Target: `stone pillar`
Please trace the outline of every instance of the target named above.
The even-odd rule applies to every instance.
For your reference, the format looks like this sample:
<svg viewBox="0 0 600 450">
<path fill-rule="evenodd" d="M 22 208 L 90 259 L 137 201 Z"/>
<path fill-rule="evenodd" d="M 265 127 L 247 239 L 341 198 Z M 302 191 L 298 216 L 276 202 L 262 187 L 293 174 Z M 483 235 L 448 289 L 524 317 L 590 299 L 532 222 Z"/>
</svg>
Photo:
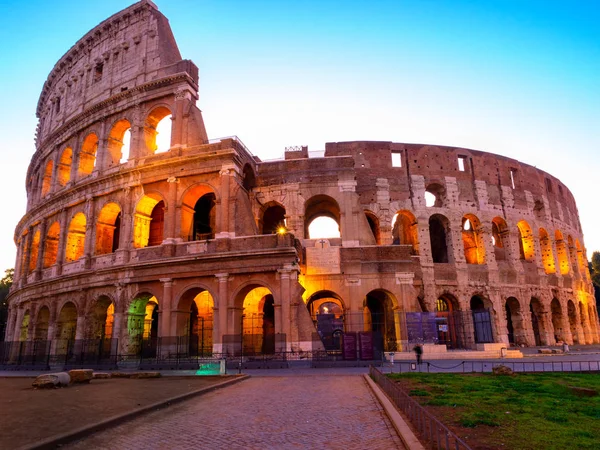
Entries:
<svg viewBox="0 0 600 450">
<path fill-rule="evenodd" d="M 230 232 L 230 188 L 232 172 L 234 171 L 234 165 L 223 165 L 220 171 L 221 182 L 220 197 L 220 202 L 218 212 L 218 225 L 217 232 L 215 236 L 217 238 L 225 238 L 234 237 L 235 233 Z"/>
<path fill-rule="evenodd" d="M 123 204 L 123 208 L 121 212 L 122 215 L 121 220 L 121 228 L 119 238 L 119 246 L 116 252 L 116 264 L 126 264 L 129 260 L 130 252 L 132 248 L 133 224 L 132 208 L 133 210 L 131 191 L 129 187 L 124 189 L 123 193 L 126 200 Z"/>
<path fill-rule="evenodd" d="M 130 130 L 130 147 L 129 160 L 134 160 L 146 156 L 148 152 L 144 138 L 144 124 L 143 119 L 140 118 L 141 112 L 140 105 L 135 105 L 133 113 L 133 118 Z"/>
<path fill-rule="evenodd" d="M 551 320 L 547 311 L 541 311 L 537 313 L 539 333 L 540 335 L 540 340 L 542 345 L 554 345 L 554 337 L 550 330 Z"/>
<path fill-rule="evenodd" d="M 396 336 L 397 341 L 396 343 L 398 351 L 410 351 L 410 345 L 408 339 L 408 335 L 404 319 L 404 312 L 409 311 L 417 311 L 416 306 L 417 301 L 416 297 L 416 293 L 413 285 L 414 281 L 414 272 L 399 272 L 395 274 L 396 284 L 398 288 L 399 295 L 398 300 L 398 309 L 394 311 L 395 316 Z"/>
<path fill-rule="evenodd" d="M 342 243 L 342 247 L 357 247 L 360 245 L 358 225 L 357 217 L 353 207 L 353 203 L 355 199 L 357 182 L 355 179 L 349 179 L 345 180 L 339 180 L 338 184 L 342 197 L 342 203 L 340 206 L 340 223 Z"/>
<path fill-rule="evenodd" d="M 166 244 L 174 243 L 182 239 L 176 235 L 177 211 L 177 200 L 179 179 L 175 177 L 168 177 L 167 182 L 169 187 L 168 196 L 168 202 L 166 206 L 165 223 L 165 237 L 163 243 Z"/>
<path fill-rule="evenodd" d="M 4 340 L 8 342 L 12 342 L 14 335 L 14 329 L 17 317 L 17 308 L 12 305 L 9 305 L 8 312 L 7 323 L 7 327 L 5 333 Z"/>
<path fill-rule="evenodd" d="M 172 336 L 174 331 L 171 327 L 171 313 L 173 308 L 172 303 L 172 298 L 173 282 L 172 278 L 161 278 L 160 281 L 163 285 L 163 297 L 161 300 L 159 308 L 160 317 L 159 332 L 159 336 L 162 338 Z"/>
<path fill-rule="evenodd" d="M 40 230 L 40 240 L 38 246 L 38 252 L 36 264 L 36 280 L 41 279 L 41 275 L 43 268 L 44 255 L 45 251 L 45 247 L 47 235 L 47 219 L 43 219 L 41 222 L 39 232 Z"/>
<path fill-rule="evenodd" d="M 172 122 L 171 144 L 170 142 L 171 148 L 175 147 L 180 148 L 185 146 L 184 135 L 186 117 L 185 114 L 185 108 L 189 103 L 193 101 L 192 93 L 185 89 L 180 89 L 175 92 L 175 105 L 174 110 L 172 113 Z"/>
<path fill-rule="evenodd" d="M 227 344 L 230 342 L 225 342 L 225 335 L 229 334 L 227 319 L 229 309 L 228 286 L 229 275 L 226 273 L 214 274 L 218 282 L 218 309 L 214 312 L 213 327 L 213 351 L 216 353 L 222 353 L 227 352 Z"/>
<path fill-rule="evenodd" d="M 30 262 L 31 256 L 31 248 L 33 237 L 33 227 L 29 225 L 28 230 L 25 239 L 26 239 L 25 248 L 25 258 L 23 263 L 21 272 L 23 282 L 26 283 L 27 281 L 27 277 L 29 273 Z"/>
<path fill-rule="evenodd" d="M 59 223 L 60 225 L 60 232 L 58 245 L 57 258 L 57 269 L 56 276 L 61 275 L 62 271 L 62 267 L 65 261 L 66 244 L 68 232 L 68 215 L 67 217 L 68 211 L 64 208 L 60 213 Z"/>
<path fill-rule="evenodd" d="M 573 345 L 573 336 L 571 330 L 569 316 L 568 307 L 561 301 L 561 310 L 563 313 L 561 314 L 563 325 L 562 323 L 563 331 L 563 335 L 564 339 L 569 345 Z"/>
<path fill-rule="evenodd" d="M 95 241 L 95 221 L 96 223 L 94 204 L 94 199 L 91 195 L 86 198 L 85 216 L 86 214 L 86 228 L 84 246 L 84 260 L 85 268 L 87 269 L 91 268 L 91 258 L 94 253 Z"/>
<path fill-rule="evenodd" d="M 25 239 L 22 237 L 17 240 L 17 252 L 16 256 L 15 267 L 13 277 L 16 286 L 21 278 L 22 268 L 22 264 L 24 251 Z"/>
<path fill-rule="evenodd" d="M 281 310 L 280 315 L 281 324 L 278 325 L 277 317 L 275 318 L 276 332 L 284 333 L 285 339 L 285 348 L 275 348 L 275 352 L 286 351 L 291 351 L 291 339 L 292 335 L 291 331 L 291 327 L 290 304 L 292 303 L 290 286 L 291 268 L 289 267 L 285 267 L 278 270 L 280 281 L 280 294 L 279 298 Z"/>
<path fill-rule="evenodd" d="M 24 308 L 20 305 L 19 305 L 16 311 L 16 318 L 15 323 L 13 329 L 13 337 L 12 342 L 16 342 L 20 341 L 20 335 L 23 319 L 25 312 Z"/>
</svg>

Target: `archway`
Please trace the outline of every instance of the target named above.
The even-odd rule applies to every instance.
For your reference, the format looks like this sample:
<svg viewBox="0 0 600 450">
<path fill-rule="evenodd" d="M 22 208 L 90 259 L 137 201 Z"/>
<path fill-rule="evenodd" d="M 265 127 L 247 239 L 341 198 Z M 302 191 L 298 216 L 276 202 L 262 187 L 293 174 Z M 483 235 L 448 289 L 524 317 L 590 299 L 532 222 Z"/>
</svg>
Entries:
<svg viewBox="0 0 600 450">
<path fill-rule="evenodd" d="M 84 254 L 86 231 L 86 217 L 83 213 L 79 212 L 73 218 L 70 223 L 67 236 L 65 256 L 65 261 L 70 262 L 75 261 L 81 258 Z"/>
<path fill-rule="evenodd" d="M 538 298 L 532 297 L 530 303 L 529 307 L 531 319 L 534 341 L 536 346 L 545 345 L 550 344 L 545 340 L 546 331 L 545 316 L 545 312 L 542 304 Z"/>
<path fill-rule="evenodd" d="M 121 209 L 116 203 L 110 202 L 103 207 L 99 213 L 96 224 L 96 254 L 99 255 L 107 254 L 115 252 L 119 247 L 120 230 L 121 220 Z"/>
<path fill-rule="evenodd" d="M 159 245 L 163 242 L 164 218 L 164 203 L 160 195 L 156 193 L 149 193 L 141 198 L 136 207 L 133 226 L 133 244 L 134 248 L 143 248 L 152 245 Z"/>
<path fill-rule="evenodd" d="M 48 161 L 45 167 L 44 173 L 42 181 L 42 185 L 41 196 L 44 197 L 50 192 L 52 184 L 52 175 L 54 166 L 53 161 Z"/>
<path fill-rule="evenodd" d="M 177 335 L 181 337 L 187 337 L 185 344 L 190 356 L 211 356 L 213 349 L 213 320 L 214 300 L 209 291 L 201 288 L 194 288 L 185 292 L 182 296 L 179 301 L 177 321 Z"/>
<path fill-rule="evenodd" d="M 333 351 L 341 350 L 342 342 L 342 336 L 345 331 L 345 311 L 344 304 L 340 296 L 331 291 L 323 290 L 315 293 L 310 296 L 307 302 L 307 306 L 317 332 L 318 337 L 322 342 L 326 350 Z"/>
<path fill-rule="evenodd" d="M 171 117 L 171 111 L 162 105 L 152 110 L 152 111 L 148 116 L 144 128 L 144 138 L 147 150 L 150 154 L 166 152 L 170 149 L 171 143 L 172 122 Z"/>
<path fill-rule="evenodd" d="M 108 139 L 108 166 L 114 166 L 125 162 L 129 159 L 130 147 L 131 125 L 129 121 L 123 118 L 115 123 L 110 132 Z"/>
<path fill-rule="evenodd" d="M 61 356 L 66 355 L 66 359 L 68 359 L 73 349 L 73 344 L 75 339 L 77 326 L 77 309 L 74 303 L 68 302 L 64 304 L 59 313 L 56 325 L 56 347 L 55 354 Z"/>
<path fill-rule="evenodd" d="M 40 231 L 38 228 L 34 233 L 32 240 L 30 244 L 30 253 L 29 268 L 28 272 L 32 272 L 36 269 L 39 251 L 40 237 Z"/>
<path fill-rule="evenodd" d="M 470 301 L 470 307 L 473 319 L 475 343 L 490 343 L 494 342 L 493 336 L 491 311 L 485 306 L 486 300 L 476 294 Z"/>
<path fill-rule="evenodd" d="M 203 184 L 198 184 L 187 190 L 183 198 L 181 210 L 182 215 L 181 230 L 181 237 L 188 241 L 212 239 L 216 231 L 216 217 L 217 212 L 216 203 L 217 199 L 215 193 L 210 186 Z"/>
<path fill-rule="evenodd" d="M 90 312 L 88 320 L 88 338 L 95 340 L 110 340 L 113 334 L 114 312 L 114 305 L 111 299 L 106 296 L 100 296 L 95 302 Z"/>
<path fill-rule="evenodd" d="M 579 266 L 577 262 L 577 255 L 575 245 L 573 239 L 569 234 L 567 237 L 567 243 L 569 256 L 569 260 L 571 268 L 574 274 L 580 273 L 579 272 Z"/>
<path fill-rule="evenodd" d="M 375 290 L 368 293 L 363 302 L 364 318 L 364 330 L 373 332 L 374 349 L 378 351 L 397 351 L 397 343 L 396 324 L 394 314 L 394 302 L 390 294 L 382 290 Z"/>
<path fill-rule="evenodd" d="M 486 263 L 485 254 L 485 247 L 483 241 L 483 233 L 480 220 L 475 215 L 471 214 L 466 214 L 462 219 L 462 238 L 464 250 L 464 254 L 467 264 L 477 264 L 481 265 Z"/>
<path fill-rule="evenodd" d="M 96 163 L 96 154 L 99 142 L 98 138 L 95 133 L 91 133 L 86 136 L 83 142 L 79 154 L 79 161 L 78 174 L 79 178 L 85 177 L 90 175 L 93 171 L 95 167 Z"/>
<path fill-rule="evenodd" d="M 26 310 L 21 323 L 20 328 L 19 341 L 24 342 L 24 341 L 28 341 L 30 337 L 29 334 L 29 327 L 31 320 L 30 310 Z"/>
<path fill-rule="evenodd" d="M 308 239 L 333 238 L 337 238 L 341 237 L 340 224 L 340 209 L 338 203 L 331 197 L 324 195 L 316 195 L 305 202 L 305 231 L 304 235 Z"/>
<path fill-rule="evenodd" d="M 127 317 L 127 336 L 124 336 L 125 353 L 129 355 L 139 355 L 141 351 L 142 357 L 155 357 L 158 341 L 159 317 L 159 307 L 157 298 L 148 293 L 141 293 L 134 298 L 129 307 Z"/>
<path fill-rule="evenodd" d="M 263 211 L 260 225 L 261 234 L 274 234 L 282 227 L 286 227 L 286 221 L 285 217 L 286 211 L 283 206 L 275 202 L 271 202 L 263 207 Z"/>
<path fill-rule="evenodd" d="M 567 304 L 567 310 L 569 322 L 570 329 L 572 337 L 573 344 L 579 344 L 579 338 L 577 330 L 577 315 L 575 306 L 573 301 L 569 300 Z"/>
<path fill-rule="evenodd" d="M 523 320 L 520 303 L 515 297 L 509 297 L 506 301 L 505 305 L 508 336 L 509 343 L 519 346 L 522 344 L 528 344 L 525 337 Z"/>
<path fill-rule="evenodd" d="M 60 227 L 59 222 L 54 222 L 48 229 L 46 236 L 45 243 L 44 253 L 43 258 L 43 268 L 48 268 L 57 263 L 58 249 L 59 243 Z"/>
<path fill-rule="evenodd" d="M 449 348 L 455 349 L 464 347 L 464 343 L 460 332 L 463 326 L 458 305 L 458 301 L 452 296 L 448 294 L 444 294 L 437 299 L 436 304 L 436 327 L 438 344 L 445 345 Z"/>
<path fill-rule="evenodd" d="M 34 333 L 34 340 L 39 341 L 48 341 L 48 332 L 50 316 L 50 312 L 48 306 L 44 306 L 40 308 L 37 317 Z"/>
<path fill-rule="evenodd" d="M 589 320 L 588 321 L 587 310 L 585 306 L 582 301 L 578 301 L 579 313 L 579 318 L 582 329 L 584 334 L 584 338 L 585 344 L 592 344 L 592 333 Z"/>
<path fill-rule="evenodd" d="M 253 287 L 249 290 L 246 288 L 247 293 L 243 296 L 243 312 L 242 321 L 243 351 L 244 355 L 272 354 L 276 351 L 275 314 L 274 298 L 271 292 L 268 288 L 261 286 Z"/>
<path fill-rule="evenodd" d="M 507 249 L 505 245 L 506 238 L 508 231 L 508 227 L 505 220 L 500 217 L 495 217 L 492 221 L 492 243 L 494 247 L 495 259 L 498 261 L 507 260 Z"/>
<path fill-rule="evenodd" d="M 70 181 L 71 175 L 71 171 L 73 151 L 70 147 L 66 147 L 63 151 L 60 158 L 57 169 L 57 181 L 59 186 L 64 187 Z"/>
<path fill-rule="evenodd" d="M 528 261 L 534 261 L 535 251 L 533 233 L 532 229 L 526 221 L 522 220 L 517 223 L 517 227 L 519 235 L 519 243 L 520 259 Z"/>
<path fill-rule="evenodd" d="M 370 229 L 377 245 L 380 245 L 381 243 L 380 226 L 378 217 L 374 213 L 370 211 L 365 211 L 365 216 Z"/>
<path fill-rule="evenodd" d="M 542 261 L 543 266 L 546 274 L 556 273 L 555 261 L 552 248 L 552 244 L 549 236 L 547 232 L 544 228 L 539 228 L 539 238 L 541 251 Z"/>
<path fill-rule="evenodd" d="M 392 245 L 412 245 L 412 254 L 417 255 L 419 254 L 418 228 L 417 221 L 414 215 L 410 212 L 402 209 L 395 214 L 392 220 Z"/>
<path fill-rule="evenodd" d="M 434 263 L 449 263 L 451 260 L 449 250 L 448 239 L 450 232 L 448 219 L 444 215 L 434 214 L 429 219 L 429 229 L 431 249 L 432 258 Z"/>
<path fill-rule="evenodd" d="M 552 326 L 553 324 L 555 342 L 558 343 L 562 342 L 566 342 L 566 337 L 563 328 L 563 321 L 562 308 L 558 299 L 554 297 L 551 302 L 551 306 Z"/>
</svg>

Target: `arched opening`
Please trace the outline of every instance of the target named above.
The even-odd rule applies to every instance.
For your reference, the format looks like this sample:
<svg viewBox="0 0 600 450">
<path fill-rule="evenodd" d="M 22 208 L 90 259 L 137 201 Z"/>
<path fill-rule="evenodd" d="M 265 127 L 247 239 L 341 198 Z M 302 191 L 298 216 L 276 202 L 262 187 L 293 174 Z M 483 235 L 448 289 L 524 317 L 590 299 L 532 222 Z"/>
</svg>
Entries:
<svg viewBox="0 0 600 450">
<path fill-rule="evenodd" d="M 136 296 L 129 306 L 127 317 L 127 340 L 125 343 L 125 354 L 133 355 L 137 355 L 141 353 L 142 357 L 152 357 L 156 356 L 156 352 L 158 340 L 159 318 L 159 307 L 157 298 L 148 293 L 143 293 Z"/>
<path fill-rule="evenodd" d="M 137 205 L 135 211 L 133 228 L 133 244 L 134 248 L 143 248 L 152 245 L 161 245 L 164 226 L 164 203 L 160 196 L 151 192 L 150 194 L 144 195 Z"/>
<path fill-rule="evenodd" d="M 523 318 L 519 301 L 513 297 L 509 297 L 505 303 L 506 317 L 508 336 L 509 343 L 519 346 L 523 344 L 527 344 L 525 337 L 523 322 Z"/>
<path fill-rule="evenodd" d="M 43 268 L 47 268 L 53 266 L 57 261 L 58 249 L 59 243 L 60 227 L 59 222 L 54 222 L 48 229 L 46 236 L 45 243 L 43 263 Z"/>
<path fill-rule="evenodd" d="M 585 276 L 588 270 L 587 267 L 585 255 L 582 247 L 578 239 L 576 239 L 575 242 L 575 249 L 576 247 L 578 265 L 580 274 L 582 274 L 582 276 Z"/>
<path fill-rule="evenodd" d="M 570 328 L 571 333 L 573 342 L 573 344 L 579 344 L 579 338 L 577 330 L 577 315 L 575 306 L 573 301 L 569 300 L 567 304 L 567 309 Z"/>
<path fill-rule="evenodd" d="M 585 340 L 584 344 L 591 344 L 591 333 L 590 324 L 588 320 L 587 311 L 585 306 L 581 300 L 578 304 L 579 310 L 579 317 L 580 323 L 584 333 Z"/>
<path fill-rule="evenodd" d="M 365 331 L 371 331 L 373 335 L 374 350 L 378 351 L 397 351 L 397 339 L 393 300 L 389 294 L 382 290 L 375 290 L 368 293 L 363 303 Z"/>
<path fill-rule="evenodd" d="M 491 309 L 486 308 L 485 301 L 482 297 L 475 295 L 470 299 L 470 307 L 473 319 L 475 343 L 490 343 L 494 342 L 492 327 Z"/>
<path fill-rule="evenodd" d="M 48 333 L 50 314 L 49 308 L 46 305 L 40 308 L 38 313 L 35 327 L 34 336 L 34 340 L 41 341 L 48 341 Z"/>
<path fill-rule="evenodd" d="M 377 245 L 381 245 L 380 229 L 379 220 L 377 216 L 373 213 L 369 211 L 366 211 L 365 214 L 370 229 L 373 235 L 375 241 Z"/>
<path fill-rule="evenodd" d="M 188 338 L 186 344 L 190 356 L 208 356 L 212 355 L 213 345 L 213 320 L 214 300 L 209 291 L 199 288 L 195 288 L 185 292 L 182 296 L 179 302 L 177 325 L 177 334 Z"/>
<path fill-rule="evenodd" d="M 588 304 L 587 308 L 589 324 L 590 324 L 592 336 L 592 343 L 598 343 L 598 324 L 594 309 L 592 305 L 593 304 Z"/>
<path fill-rule="evenodd" d="M 533 261 L 535 257 L 534 236 L 531 228 L 527 222 L 523 220 L 520 220 L 517 225 L 519 236 L 519 242 L 520 260 Z"/>
<path fill-rule="evenodd" d="M 449 251 L 448 238 L 450 234 L 449 223 L 448 219 L 444 215 L 434 214 L 429 219 L 429 229 L 431 248 L 433 263 L 450 263 L 450 255 Z"/>
<path fill-rule="evenodd" d="M 544 314 L 544 310 L 542 305 L 540 301 L 536 298 L 532 298 L 529 307 L 533 333 L 534 337 L 535 346 L 545 345 L 542 339 L 542 334 L 545 330 L 545 324 L 543 321 Z"/>
<path fill-rule="evenodd" d="M 412 254 L 417 255 L 419 254 L 418 227 L 416 217 L 411 212 L 404 210 L 396 212 L 392 220 L 392 245 L 412 245 Z"/>
<path fill-rule="evenodd" d="M 252 288 L 243 298 L 243 316 L 242 324 L 243 346 L 243 352 L 245 355 L 268 354 L 274 353 L 276 349 L 275 318 L 274 299 L 272 294 L 268 288 L 260 286 Z"/>
<path fill-rule="evenodd" d="M 59 186 L 63 187 L 70 181 L 73 153 L 72 148 L 68 147 L 63 150 L 60 158 L 57 170 L 57 181 Z"/>
<path fill-rule="evenodd" d="M 311 295 L 307 302 L 307 306 L 319 338 L 327 351 L 339 351 L 342 347 L 342 336 L 345 330 L 344 323 L 344 305 L 341 297 L 332 291 L 325 290 L 319 291 Z"/>
<path fill-rule="evenodd" d="M 171 134 L 172 126 L 171 113 L 168 108 L 160 106 L 154 109 L 147 118 L 144 129 L 144 136 L 147 150 L 150 154 L 166 152 L 171 148 Z"/>
<path fill-rule="evenodd" d="M 44 173 L 42 181 L 42 189 L 41 193 L 42 197 L 46 196 L 50 191 L 52 184 L 53 162 L 54 161 L 48 161 L 45 167 Z"/>
<path fill-rule="evenodd" d="M 123 119 L 116 122 L 109 133 L 107 145 L 108 155 L 109 160 L 108 165 L 109 167 L 124 163 L 129 159 L 131 131 L 131 125 L 129 121 L 125 119 Z"/>
<path fill-rule="evenodd" d="M 30 246 L 30 250 L 29 271 L 31 273 L 36 269 L 39 252 L 40 236 L 40 231 L 36 230 L 33 236 Z"/>
<path fill-rule="evenodd" d="M 562 308 L 558 299 L 554 297 L 551 303 L 551 315 L 555 341 L 558 345 L 558 343 L 566 342 L 566 338 L 565 333 L 563 327 L 563 321 Z"/>
<path fill-rule="evenodd" d="M 112 202 L 104 206 L 99 213 L 96 225 L 96 254 L 99 255 L 107 254 L 115 252 L 119 248 L 119 243 L 121 216 L 121 209 L 116 203 Z"/>
<path fill-rule="evenodd" d="M 462 328 L 461 317 L 458 310 L 458 301 L 452 296 L 448 294 L 444 294 L 437 299 L 436 304 L 436 318 L 437 340 L 438 344 L 445 345 L 453 349 L 465 347 L 459 332 Z"/>
<path fill-rule="evenodd" d="M 243 180 L 242 185 L 245 190 L 249 193 L 256 185 L 256 179 L 254 171 L 250 165 L 251 164 L 245 164 L 243 171 Z"/>
<path fill-rule="evenodd" d="M 194 206 L 193 224 L 192 233 L 188 240 L 200 240 L 213 239 L 216 222 L 216 198 L 214 193 L 210 192 L 200 197 Z"/>
<path fill-rule="evenodd" d="M 427 186 L 425 193 L 425 205 L 428 207 L 443 207 L 445 202 L 446 196 L 446 191 L 444 187 L 440 184 L 436 183 L 432 183 Z"/>
<path fill-rule="evenodd" d="M 89 133 L 83 141 L 79 155 L 78 177 L 85 177 L 91 174 L 95 168 L 96 162 L 96 155 L 99 141 L 97 136 L 93 133 Z"/>
<path fill-rule="evenodd" d="M 552 244 L 549 236 L 547 232 L 544 228 L 539 228 L 539 234 L 540 246 L 542 259 L 542 263 L 546 274 L 556 273 L 555 261 L 552 248 Z"/>
<path fill-rule="evenodd" d="M 506 260 L 507 259 L 505 242 L 508 231 L 508 227 L 505 220 L 500 217 L 495 217 L 492 221 L 492 243 L 494 247 L 495 259 L 498 261 Z"/>
<path fill-rule="evenodd" d="M 465 257 L 467 264 L 477 264 L 481 265 L 486 263 L 485 256 L 485 247 L 483 241 L 483 231 L 479 220 L 474 214 L 466 214 L 462 219 L 462 237 Z"/>
<path fill-rule="evenodd" d="M 73 349 L 73 341 L 75 340 L 77 324 L 77 307 L 71 302 L 66 302 L 60 310 L 56 324 L 56 355 L 60 355 L 65 360 L 70 359 Z"/>
<path fill-rule="evenodd" d="M 340 226 L 340 211 L 338 203 L 331 197 L 324 195 L 316 195 L 305 202 L 305 237 L 309 239 L 318 239 L 337 238 L 341 237 Z"/>
<path fill-rule="evenodd" d="M 569 259 L 571 267 L 574 273 L 578 273 L 579 271 L 579 266 L 577 262 L 577 257 L 575 245 L 573 239 L 570 235 L 568 235 L 567 240 L 569 256 Z"/>
<path fill-rule="evenodd" d="M 88 339 L 103 340 L 112 339 L 114 318 L 114 304 L 110 298 L 106 296 L 100 296 L 93 305 L 88 318 Z"/>
<path fill-rule="evenodd" d="M 84 254 L 84 250 L 86 227 L 86 218 L 83 213 L 79 212 L 71 220 L 68 230 L 65 255 L 65 261 L 70 262 L 75 261 L 81 258 Z"/>
<path fill-rule="evenodd" d="M 560 272 L 563 275 L 567 275 L 569 272 L 569 259 L 567 247 L 562 234 L 559 230 L 555 230 L 555 242 Z"/>
<path fill-rule="evenodd" d="M 29 340 L 29 327 L 31 320 L 30 310 L 26 310 L 21 323 L 20 328 L 19 341 L 23 342 Z"/>
<path fill-rule="evenodd" d="M 285 217 L 286 211 L 284 207 L 279 204 L 275 203 L 270 203 L 264 208 L 262 216 L 261 225 L 261 234 L 273 234 L 277 232 L 281 227 L 286 228 L 286 221 Z"/>
</svg>

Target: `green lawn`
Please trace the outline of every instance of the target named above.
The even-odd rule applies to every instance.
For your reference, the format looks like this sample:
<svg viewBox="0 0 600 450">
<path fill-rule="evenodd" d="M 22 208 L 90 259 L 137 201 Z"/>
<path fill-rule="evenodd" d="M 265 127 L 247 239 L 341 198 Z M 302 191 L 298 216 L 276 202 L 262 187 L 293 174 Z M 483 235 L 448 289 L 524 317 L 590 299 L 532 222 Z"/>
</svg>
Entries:
<svg viewBox="0 0 600 450">
<path fill-rule="evenodd" d="M 474 448 L 487 449 L 600 449 L 600 396 L 583 396 L 572 391 L 570 387 L 588 388 L 600 392 L 600 374 L 589 373 L 583 374 L 552 373 L 538 374 L 519 374 L 512 376 L 502 376 L 487 374 L 437 374 L 412 373 L 389 375 L 395 380 L 418 401 Z"/>
</svg>

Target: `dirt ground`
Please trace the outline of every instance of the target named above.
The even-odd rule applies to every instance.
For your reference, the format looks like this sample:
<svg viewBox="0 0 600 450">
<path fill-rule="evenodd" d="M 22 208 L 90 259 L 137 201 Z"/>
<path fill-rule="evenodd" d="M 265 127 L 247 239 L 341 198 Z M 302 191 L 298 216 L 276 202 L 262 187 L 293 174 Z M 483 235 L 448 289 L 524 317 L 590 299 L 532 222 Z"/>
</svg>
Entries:
<svg viewBox="0 0 600 450">
<path fill-rule="evenodd" d="M 34 378 L 0 378 L 0 449 L 12 449 L 34 445 L 41 441 L 157 402 L 219 383 L 231 378 L 224 376 L 170 377 L 151 379 L 134 379 L 122 378 L 93 380 L 88 384 L 78 384 L 56 389 L 33 389 L 32 384 Z"/>
</svg>

